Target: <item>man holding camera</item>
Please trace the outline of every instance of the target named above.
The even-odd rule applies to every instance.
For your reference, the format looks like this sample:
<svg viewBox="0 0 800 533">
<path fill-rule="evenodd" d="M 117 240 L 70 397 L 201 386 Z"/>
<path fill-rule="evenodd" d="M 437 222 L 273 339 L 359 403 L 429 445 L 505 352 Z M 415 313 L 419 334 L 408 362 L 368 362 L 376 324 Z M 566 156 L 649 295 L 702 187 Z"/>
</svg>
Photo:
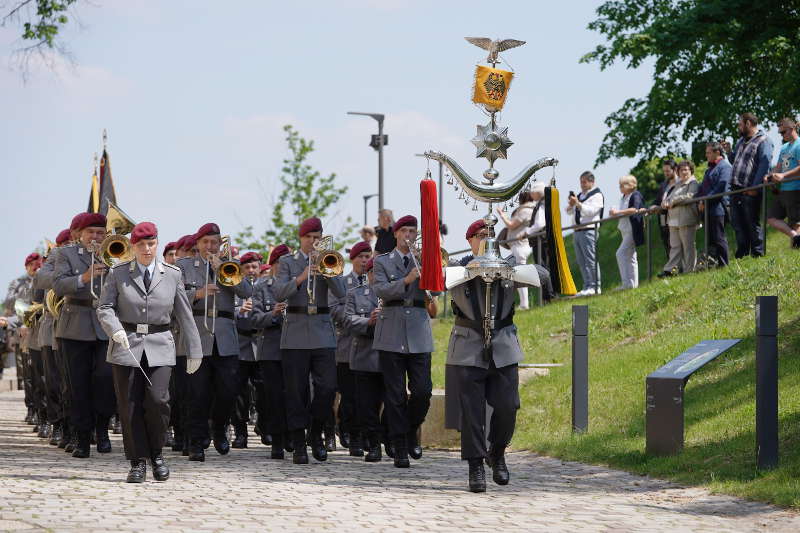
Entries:
<svg viewBox="0 0 800 533">
<path fill-rule="evenodd" d="M 597 263 L 596 249 L 598 232 L 594 227 L 584 227 L 575 230 L 574 241 L 576 256 L 583 279 L 583 289 L 576 296 L 585 296 L 601 293 L 601 284 L 600 273 Z M 598 221 L 603 217 L 604 203 L 604 198 L 599 188 L 595 186 L 595 177 L 591 172 L 586 171 L 581 174 L 580 179 L 581 192 L 577 195 L 570 191 L 566 210 L 569 215 L 574 215 L 574 221 L 576 225 L 592 223 Z"/>
</svg>

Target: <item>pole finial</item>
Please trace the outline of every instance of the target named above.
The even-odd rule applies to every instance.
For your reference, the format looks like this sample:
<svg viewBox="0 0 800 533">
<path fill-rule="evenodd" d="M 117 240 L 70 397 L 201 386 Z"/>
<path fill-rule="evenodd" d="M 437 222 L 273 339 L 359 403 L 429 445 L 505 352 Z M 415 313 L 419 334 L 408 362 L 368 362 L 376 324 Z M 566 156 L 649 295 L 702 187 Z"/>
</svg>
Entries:
<svg viewBox="0 0 800 533">
<path fill-rule="evenodd" d="M 103 145 L 104 150 L 106 149 L 107 145 L 107 130 L 104 128 L 102 133 Z"/>
</svg>

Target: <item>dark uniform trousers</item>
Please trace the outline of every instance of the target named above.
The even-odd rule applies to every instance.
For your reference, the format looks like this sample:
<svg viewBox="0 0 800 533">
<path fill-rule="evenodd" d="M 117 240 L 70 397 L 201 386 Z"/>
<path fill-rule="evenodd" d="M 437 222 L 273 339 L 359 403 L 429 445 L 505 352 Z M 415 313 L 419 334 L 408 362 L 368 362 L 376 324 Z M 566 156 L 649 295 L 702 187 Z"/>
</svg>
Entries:
<svg viewBox="0 0 800 533">
<path fill-rule="evenodd" d="M 255 390 L 255 405 L 258 416 L 258 428 L 263 431 L 263 422 L 262 418 L 266 417 L 265 410 L 263 384 L 260 368 L 257 361 L 244 361 L 240 360 L 239 365 L 237 390 L 238 392 L 232 418 L 232 422 L 238 433 L 240 431 L 245 430 L 250 417 L 250 409 L 253 397 L 250 384 Z"/>
<path fill-rule="evenodd" d="M 341 362 L 336 364 L 337 380 L 337 386 L 340 396 L 337 415 L 339 428 L 341 432 L 350 433 L 354 435 L 358 433 L 354 427 L 355 423 L 355 378 L 354 374 L 351 370 L 348 362 Z"/>
<path fill-rule="evenodd" d="M 55 339 L 59 349 L 55 350 L 57 362 L 59 366 L 61 375 L 61 401 L 62 423 L 69 426 L 71 422 L 72 394 L 71 379 L 69 368 L 69 363 L 66 350 L 63 343 L 63 339 L 59 338 Z"/>
<path fill-rule="evenodd" d="M 208 422 L 211 418 L 214 432 L 223 433 L 229 420 L 235 400 L 237 390 L 239 361 L 236 355 L 220 357 L 215 339 L 211 356 L 204 357 L 200 368 L 193 374 L 188 376 L 188 406 L 189 420 L 188 424 L 189 434 L 192 445 L 196 446 L 202 441 L 209 438 Z"/>
<path fill-rule="evenodd" d="M 380 365 L 385 387 L 384 406 L 388 427 L 388 434 L 389 438 L 404 436 L 410 431 L 414 431 L 423 423 L 429 408 L 432 392 L 431 369 L 431 353 L 408 354 L 384 351 L 379 351 Z M 411 395 L 406 395 L 406 374 L 408 378 L 408 390 Z"/>
<path fill-rule="evenodd" d="M 47 397 L 45 385 L 45 374 L 43 357 L 41 350 L 30 349 L 28 354 L 29 362 L 29 373 L 31 381 L 31 390 L 33 406 L 37 414 L 39 420 L 42 424 L 47 422 Z"/>
<path fill-rule="evenodd" d="M 172 371 L 169 384 L 170 412 L 169 426 L 180 432 L 181 424 L 181 410 L 179 405 L 176 405 L 177 391 L 177 376 L 175 372 Z M 176 367 L 177 365 L 177 356 L 176 358 Z"/>
<path fill-rule="evenodd" d="M 25 406 L 29 409 L 35 409 L 35 404 L 32 391 L 32 380 L 30 375 L 29 364 L 30 359 L 29 354 L 24 353 L 18 343 L 15 347 L 15 367 L 17 371 L 17 389 L 24 389 L 24 400 Z"/>
<path fill-rule="evenodd" d="M 458 381 L 459 401 L 461 408 L 461 457 L 465 460 L 487 457 L 485 428 L 486 414 L 485 404 L 492 406 L 493 410 L 490 421 L 488 440 L 491 445 L 503 450 L 510 442 L 514 432 L 517 412 L 520 404 L 518 390 L 518 365 L 514 364 L 498 369 L 492 360 L 488 369 L 478 367 L 449 365 Z"/>
<path fill-rule="evenodd" d="M 292 431 L 310 428 L 321 430 L 330 416 L 336 389 L 335 348 L 322 348 L 320 349 L 281 349 L 284 382 L 287 425 L 287 431 Z M 311 397 L 309 375 L 314 386 L 313 401 Z"/>
<path fill-rule="evenodd" d="M 62 424 L 64 415 L 61 395 L 62 393 L 62 385 L 61 364 L 58 353 L 49 346 L 42 346 L 42 353 L 45 375 L 45 389 L 47 400 L 46 405 L 48 422 L 52 424 Z"/>
<path fill-rule="evenodd" d="M 106 360 L 108 341 L 81 341 L 69 339 L 62 339 L 62 345 L 67 358 L 67 363 L 69 370 L 71 394 L 71 413 L 70 422 L 77 431 L 91 431 L 97 426 L 107 425 L 109 419 L 116 411 L 115 397 L 111 366 Z"/>
<path fill-rule="evenodd" d="M 171 377 L 174 384 L 174 396 L 171 395 L 171 412 L 172 424 L 175 431 L 175 441 L 182 439 L 187 442 L 189 435 L 189 411 L 188 386 L 189 376 L 186 372 L 187 356 L 176 356 L 176 365 Z"/>
<path fill-rule="evenodd" d="M 350 430 L 361 433 L 365 438 L 374 436 L 379 438 L 383 436 L 384 428 L 380 416 L 381 409 L 385 392 L 382 373 L 376 372 L 353 371 L 355 390 L 355 408 L 354 425 Z"/>
<path fill-rule="evenodd" d="M 282 365 L 281 361 L 267 360 L 258 361 L 262 382 L 262 402 L 264 406 L 263 417 L 259 412 L 259 424 L 263 433 L 275 436 L 283 434 L 287 431 L 284 378 Z"/>
<path fill-rule="evenodd" d="M 169 397 L 169 385 L 172 368 L 168 366 L 150 367 L 144 352 L 141 359 L 142 370 L 136 367 L 112 364 L 113 379 L 122 431 L 126 459 L 131 460 L 150 458 L 161 452 L 166 437 L 165 433 L 169 423 L 170 414 Z M 145 372 L 152 383 L 152 387 L 148 385 L 141 371 Z"/>
</svg>

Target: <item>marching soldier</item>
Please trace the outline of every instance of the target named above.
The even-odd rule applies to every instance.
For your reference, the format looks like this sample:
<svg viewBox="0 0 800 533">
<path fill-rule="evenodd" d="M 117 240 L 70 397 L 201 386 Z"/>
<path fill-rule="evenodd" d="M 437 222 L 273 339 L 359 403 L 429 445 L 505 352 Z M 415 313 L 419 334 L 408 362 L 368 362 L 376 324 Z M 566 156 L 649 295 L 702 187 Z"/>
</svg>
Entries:
<svg viewBox="0 0 800 533">
<path fill-rule="evenodd" d="M 113 342 L 106 359 L 111 364 L 117 402 L 121 421 L 125 454 L 131 465 L 127 478 L 128 483 L 142 483 L 146 476 L 146 460 L 150 459 L 154 478 L 158 481 L 166 481 L 169 477 L 169 469 L 163 458 L 162 449 L 169 420 L 169 385 L 171 369 L 176 363 L 175 345 L 171 331 L 171 317 L 179 323 L 189 357 L 187 372 L 192 375 L 199 367 L 203 359 L 200 339 L 183 285 L 180 268 L 157 260 L 158 233 L 155 225 L 149 222 L 141 222 L 133 228 L 130 239 L 135 259 L 115 266 L 106 276 L 97 315 L 104 330 Z"/>
<path fill-rule="evenodd" d="M 188 456 L 188 412 L 186 407 L 188 391 L 188 375 L 186 371 L 186 351 L 182 343 L 178 324 L 173 321 L 173 327 L 172 331 L 176 346 L 176 364 L 171 376 L 170 401 L 170 424 L 172 431 L 168 430 L 168 439 L 172 436 L 171 451 L 181 451 L 183 456 Z M 185 257 L 191 257 L 191 250 L 186 248 L 187 240 L 193 239 L 193 235 L 184 235 L 175 242 L 175 263 L 176 267 L 179 260 Z"/>
<path fill-rule="evenodd" d="M 363 456 L 363 446 L 361 436 L 358 431 L 354 413 L 355 409 L 355 381 L 349 365 L 350 353 L 353 340 L 346 326 L 345 299 L 331 305 L 334 324 L 337 332 L 336 364 L 337 374 L 337 385 L 340 395 L 338 411 L 339 429 L 339 435 L 342 446 L 348 448 L 351 456 Z M 350 250 L 349 255 L 352 265 L 352 271 L 343 278 L 345 288 L 348 292 L 365 283 L 366 279 L 365 266 L 372 256 L 372 249 L 369 242 L 363 241 L 354 245 Z"/>
<path fill-rule="evenodd" d="M 39 335 L 40 331 L 40 319 L 43 309 L 39 311 L 29 311 L 28 325 L 24 338 L 24 346 L 27 351 L 32 397 L 38 424 L 33 427 L 39 438 L 50 438 L 52 429 L 47 417 L 47 396 L 45 386 L 45 370 Z M 44 291 L 34 286 L 36 274 L 41 267 L 43 260 L 39 253 L 34 252 L 28 255 L 25 260 L 25 267 L 30 279 L 30 305 L 43 307 Z"/>
<path fill-rule="evenodd" d="M 381 372 L 379 354 L 373 347 L 375 327 L 380 313 L 379 300 L 373 288 L 374 281 L 373 268 L 374 261 L 371 257 L 363 268 L 370 282 L 362 284 L 347 293 L 345 309 L 347 329 L 352 340 L 349 356 L 349 367 L 354 377 L 355 387 L 355 411 L 356 425 L 362 436 L 366 462 L 381 462 L 382 425 L 380 419 L 380 412 L 383 401 L 384 391 L 383 376 Z"/>
<path fill-rule="evenodd" d="M 175 242 L 170 242 L 165 245 L 163 252 L 163 259 L 164 263 L 171 265 L 175 265 L 177 258 L 177 253 L 176 249 L 177 243 Z"/>
<path fill-rule="evenodd" d="M 417 236 L 417 218 L 408 214 L 398 220 L 392 227 L 397 244 L 393 251 L 376 257 L 374 262 L 375 294 L 384 301 L 376 327 L 373 348 L 380 352 L 380 361 L 385 387 L 384 407 L 388 425 L 388 436 L 394 448 L 394 465 L 399 468 L 409 468 L 409 455 L 416 460 L 422 457 L 422 451 L 418 437 L 418 431 L 428 411 L 432 392 L 431 371 L 431 353 L 434 348 L 429 313 L 435 314 L 435 300 L 426 303 L 426 293 L 419 288 L 419 270 L 415 267 L 409 243 L 414 243 Z M 406 395 L 406 375 L 410 396 Z"/>
<path fill-rule="evenodd" d="M 169 447 L 176 451 L 180 451 L 182 446 L 178 446 L 179 450 L 175 450 L 176 443 L 174 429 L 180 426 L 180 417 L 181 409 L 176 405 L 176 399 L 177 395 L 176 388 L 176 376 L 175 372 L 171 372 L 170 377 L 169 391 L 170 401 L 170 419 L 168 428 L 166 434 L 164 446 Z M 177 258 L 177 242 L 172 241 L 166 244 L 162 253 L 163 261 L 165 264 L 175 265 Z M 172 324 L 172 332 L 176 347 L 178 346 L 179 329 L 177 324 L 173 319 Z"/>
<path fill-rule="evenodd" d="M 258 283 L 253 298 L 253 308 L 250 321 L 253 328 L 259 331 L 256 356 L 261 374 L 264 412 L 259 414 L 259 422 L 262 434 L 271 436 L 271 449 L 270 458 L 275 459 L 284 459 L 284 450 L 293 452 L 287 432 L 286 417 L 286 408 L 284 398 L 284 384 L 280 345 L 283 317 L 287 306 L 286 302 L 278 302 L 274 293 L 275 279 L 267 276 Z M 284 243 L 271 250 L 267 266 L 273 266 L 282 256 L 292 253 Z"/>
<path fill-rule="evenodd" d="M 214 222 L 202 225 L 191 241 L 196 241 L 200 256 L 182 258 L 177 263 L 182 272 L 188 298 L 193 304 L 193 312 L 197 328 L 200 334 L 205 362 L 199 371 L 187 378 L 189 450 L 189 461 L 205 461 L 204 449 L 209 437 L 208 420 L 212 421 L 212 435 L 215 448 L 220 455 L 226 455 L 230 449 L 226 429 L 235 400 L 237 383 L 239 344 L 234 317 L 234 296 L 248 298 L 251 290 L 241 282 L 233 287 L 217 284 L 217 271 L 221 262 L 219 257 L 222 241 L 219 228 Z M 247 311 L 251 311 L 251 304 L 247 302 L 241 307 Z"/>
<path fill-rule="evenodd" d="M 236 403 L 233 410 L 232 423 L 234 427 L 235 437 L 231 447 L 236 448 L 247 448 L 248 429 L 247 425 L 250 417 L 252 389 L 256 392 L 255 403 L 258 420 L 258 428 L 263 440 L 267 440 L 261 424 L 265 415 L 263 400 L 263 384 L 256 356 L 256 345 L 257 331 L 252 322 L 252 312 L 243 311 L 244 300 L 237 298 L 237 312 L 236 319 L 239 342 L 239 367 Z M 243 285 L 246 285 L 251 295 L 255 293 L 262 258 L 260 254 L 253 252 L 247 252 L 241 256 L 239 261 L 244 275 Z M 252 303 L 252 295 L 248 300 Z"/>
<path fill-rule="evenodd" d="M 317 254 L 315 247 L 322 235 L 322 223 L 317 217 L 305 220 L 299 227 L 300 249 L 293 254 L 280 257 L 274 290 L 277 301 L 288 300 L 287 313 L 283 323 L 281 339 L 282 361 L 286 397 L 287 429 L 292 434 L 293 460 L 294 464 L 308 464 L 305 433 L 306 428 L 310 428 L 308 440 L 312 448 L 312 456 L 319 461 L 326 461 L 327 453 L 321 434 L 324 425 L 330 416 L 335 395 L 336 381 L 336 366 L 335 359 L 336 339 L 328 305 L 330 292 L 337 298 L 344 298 L 345 292 L 340 276 L 330 278 L 319 275 L 315 262 Z M 314 390 L 313 399 L 310 403 L 309 376 L 313 382 Z"/>
<path fill-rule="evenodd" d="M 101 327 L 95 312 L 97 301 L 94 297 L 101 294 L 100 278 L 107 272 L 107 266 L 99 259 L 92 260 L 93 255 L 99 252 L 98 247 L 106 235 L 106 217 L 98 213 L 81 213 L 75 217 L 73 226 L 78 236 L 77 245 L 64 247 L 57 254 L 53 283 L 56 293 L 66 297 L 56 328 L 56 337 L 62 339 L 62 347 L 67 358 L 72 392 L 70 421 L 76 433 L 77 442 L 72 457 L 87 458 L 90 454 L 90 434 L 93 429 L 96 434 L 98 453 L 107 453 L 111 451 L 111 445 L 108 435 L 108 423 L 115 410 L 115 400 L 110 366 L 105 359 L 109 339 Z"/>
<path fill-rule="evenodd" d="M 524 359 L 513 322 L 515 289 L 526 286 L 509 280 L 493 281 L 491 293 L 492 309 L 496 309 L 490 349 L 484 350 L 484 331 L 483 324 L 486 284 L 481 278 L 475 278 L 452 289 L 453 311 L 456 316 L 448 347 L 447 364 L 454 372 L 461 411 L 461 455 L 469 464 L 469 487 L 472 492 L 486 492 L 484 458 L 492 469 L 494 482 L 504 486 L 510 481 L 504 455 L 505 449 L 510 442 L 515 428 L 516 412 L 519 407 L 518 380 L 518 363 Z M 469 226 L 466 236 L 474 255 L 478 255 L 481 243 L 488 235 L 485 222 L 481 219 Z M 485 428 L 485 403 L 493 407 L 488 438 L 490 446 L 487 452 Z"/>
<path fill-rule="evenodd" d="M 15 356 L 15 365 L 17 372 L 17 389 L 24 389 L 24 401 L 27 411 L 24 421 L 33 426 L 38 425 L 38 416 L 36 411 L 32 387 L 32 381 L 29 368 L 29 355 L 22 349 L 25 345 L 24 339 L 28 332 L 26 327 L 22 323 L 21 318 L 15 315 L 15 305 L 17 301 L 30 305 L 32 296 L 32 275 L 29 271 L 29 267 L 25 266 L 26 273 L 10 283 L 4 305 L 8 327 L 9 348 L 13 349 Z"/>
</svg>

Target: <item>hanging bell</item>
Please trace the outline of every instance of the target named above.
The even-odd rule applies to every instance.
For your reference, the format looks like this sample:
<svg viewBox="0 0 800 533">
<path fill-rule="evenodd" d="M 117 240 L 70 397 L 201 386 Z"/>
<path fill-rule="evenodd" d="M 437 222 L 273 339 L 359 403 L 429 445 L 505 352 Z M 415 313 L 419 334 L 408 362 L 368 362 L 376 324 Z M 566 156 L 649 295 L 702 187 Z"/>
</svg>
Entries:
<svg viewBox="0 0 800 533">
<path fill-rule="evenodd" d="M 470 199 L 471 198 L 466 198 L 465 201 L 465 205 L 469 205 Z"/>
<path fill-rule="evenodd" d="M 473 204 L 472 211 L 478 211 L 477 201 L 476 200 Z"/>
<path fill-rule="evenodd" d="M 502 207 L 502 211 L 504 212 L 508 212 L 508 207 L 507 203 L 504 203 Z"/>
<path fill-rule="evenodd" d="M 459 194 L 458 199 L 461 200 L 465 199 L 465 196 L 463 191 L 462 190 Z"/>
<path fill-rule="evenodd" d="M 453 185 L 454 184 L 454 180 L 452 174 L 448 173 L 447 176 L 447 182 L 445 182 L 449 185 Z"/>
</svg>

